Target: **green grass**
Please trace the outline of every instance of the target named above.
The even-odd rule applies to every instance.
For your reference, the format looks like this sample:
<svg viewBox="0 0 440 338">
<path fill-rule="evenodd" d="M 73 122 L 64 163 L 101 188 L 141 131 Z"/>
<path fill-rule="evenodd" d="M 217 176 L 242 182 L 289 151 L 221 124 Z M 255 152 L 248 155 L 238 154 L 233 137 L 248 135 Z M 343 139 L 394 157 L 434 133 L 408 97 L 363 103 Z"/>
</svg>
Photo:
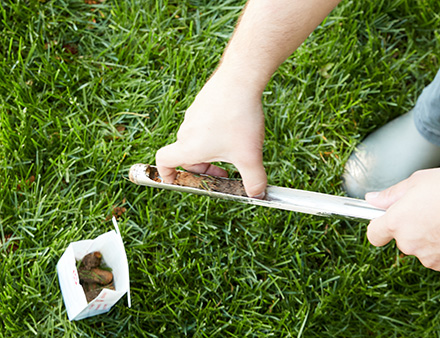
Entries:
<svg viewBox="0 0 440 338">
<path fill-rule="evenodd" d="M 394 243 L 382 248 L 371 247 L 365 236 L 366 224 L 330 219 L 136 186 L 127 180 L 129 167 L 137 162 L 154 163 L 155 151 L 175 139 L 175 132 L 193 98 L 215 68 L 242 8 L 243 1 L 149 0 L 111 1 L 89 6 L 81 0 L 49 1 L 1 1 L 0 15 L 0 286 L 1 337 L 370 337 L 439 337 L 439 274 L 423 267 L 415 257 L 400 257 Z M 279 69 L 268 85 L 263 98 L 267 117 L 264 157 L 269 183 L 341 195 L 340 178 L 345 162 L 353 148 L 372 130 L 410 109 L 440 66 L 440 6 L 437 0 L 344 1 Z M 113 229 L 108 217 L 116 206 L 127 208 L 119 220 L 130 266 L 132 308 L 124 297 L 108 314 L 69 323 L 56 276 L 56 263 L 70 242 L 93 238 Z"/>
</svg>

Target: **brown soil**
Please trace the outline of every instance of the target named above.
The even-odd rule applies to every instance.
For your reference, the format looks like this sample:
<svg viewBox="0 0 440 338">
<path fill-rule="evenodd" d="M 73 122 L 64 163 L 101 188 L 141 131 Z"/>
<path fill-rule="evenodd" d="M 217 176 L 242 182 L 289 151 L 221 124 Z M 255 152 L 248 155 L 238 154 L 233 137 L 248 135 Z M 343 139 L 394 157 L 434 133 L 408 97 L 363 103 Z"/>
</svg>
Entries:
<svg viewBox="0 0 440 338">
<path fill-rule="evenodd" d="M 205 175 L 200 175 L 188 172 L 178 171 L 177 175 L 173 183 L 176 185 L 189 187 L 201 189 L 228 194 L 247 197 L 242 181 L 234 180 L 223 178 Z M 148 166 L 147 170 L 147 174 L 149 178 L 155 181 L 160 183 L 162 182 L 159 176 L 156 168 Z"/>
<path fill-rule="evenodd" d="M 5 234 L 4 239 L 4 243 L 0 237 L 0 247 L 3 247 L 5 244 L 6 249 L 6 253 L 9 254 L 9 252 L 16 252 L 19 247 L 18 240 L 10 240 L 13 235 L 11 233 L 9 234 Z"/>
<path fill-rule="evenodd" d="M 82 286 L 86 296 L 87 302 L 90 302 L 99 295 L 103 288 L 115 290 L 113 283 L 113 276 L 112 272 L 107 269 L 101 266 L 102 258 L 102 254 L 99 252 L 92 252 L 83 257 L 79 264 L 78 271 L 80 282 Z"/>
</svg>

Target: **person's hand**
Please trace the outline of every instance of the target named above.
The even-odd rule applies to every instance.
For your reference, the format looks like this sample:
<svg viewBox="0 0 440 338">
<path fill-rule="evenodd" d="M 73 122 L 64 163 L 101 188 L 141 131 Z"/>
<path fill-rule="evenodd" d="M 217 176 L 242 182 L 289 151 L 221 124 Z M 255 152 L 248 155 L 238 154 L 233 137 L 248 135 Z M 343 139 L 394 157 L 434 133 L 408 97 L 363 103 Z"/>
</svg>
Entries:
<svg viewBox="0 0 440 338">
<path fill-rule="evenodd" d="M 227 177 L 226 171 L 209 163 L 214 162 L 226 162 L 234 164 L 240 173 L 248 196 L 262 198 L 267 184 L 267 180 L 262 161 L 262 148 L 264 137 L 264 117 L 261 100 L 261 93 L 244 84 L 234 80 L 234 76 L 226 76 L 217 71 L 205 85 L 197 96 L 194 102 L 186 112 L 184 120 L 177 134 L 177 141 L 159 150 L 156 155 L 156 164 L 160 175 L 165 183 L 172 183 L 176 175 L 175 167 L 181 166 L 188 171 L 216 176 Z"/>
<path fill-rule="evenodd" d="M 394 238 L 398 247 L 404 254 L 416 256 L 425 267 L 440 271 L 440 169 L 429 169 L 416 172 L 409 178 L 379 193 L 367 193 L 366 201 L 375 206 L 387 209 L 386 213 L 369 224 L 367 234 L 369 241 L 376 246 L 383 246 Z"/>
</svg>

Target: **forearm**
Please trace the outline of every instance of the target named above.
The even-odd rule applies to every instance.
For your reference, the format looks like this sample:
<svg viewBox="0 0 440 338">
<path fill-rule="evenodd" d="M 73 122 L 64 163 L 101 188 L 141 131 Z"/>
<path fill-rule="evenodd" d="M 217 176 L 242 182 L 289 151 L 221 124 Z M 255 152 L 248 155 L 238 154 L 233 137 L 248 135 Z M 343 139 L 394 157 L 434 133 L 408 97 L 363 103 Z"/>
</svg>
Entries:
<svg viewBox="0 0 440 338">
<path fill-rule="evenodd" d="M 160 175 L 165 182 L 172 183 L 176 175 L 175 168 L 179 166 L 196 173 L 221 176 L 228 175 L 224 170 L 209 164 L 213 162 L 225 162 L 234 164 L 240 173 L 248 196 L 258 198 L 264 196 L 267 180 L 262 159 L 262 152 L 265 129 L 261 95 L 269 79 L 282 62 L 297 48 L 336 5 L 341 0 L 250 0 L 247 5 L 217 69 L 213 76 L 204 86 L 186 112 L 184 121 L 179 129 L 176 142 L 159 150 L 156 155 L 156 161 Z"/>
<path fill-rule="evenodd" d="M 247 86 L 251 86 L 256 92 L 262 92 L 273 73 L 301 44 L 341 0 L 249 0 L 235 31 L 223 55 L 218 71 L 233 79 Z"/>
</svg>

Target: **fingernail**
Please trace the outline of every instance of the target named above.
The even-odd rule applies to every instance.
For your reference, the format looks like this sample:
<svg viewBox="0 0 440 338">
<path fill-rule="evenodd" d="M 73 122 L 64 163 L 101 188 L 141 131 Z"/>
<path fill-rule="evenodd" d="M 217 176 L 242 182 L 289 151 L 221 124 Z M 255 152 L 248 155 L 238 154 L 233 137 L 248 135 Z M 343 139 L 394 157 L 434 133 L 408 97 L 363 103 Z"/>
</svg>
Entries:
<svg viewBox="0 0 440 338">
<path fill-rule="evenodd" d="M 261 200 L 265 198 L 265 193 L 263 190 L 263 192 L 257 195 L 252 197 L 253 198 L 257 199 L 261 199 Z"/>
<path fill-rule="evenodd" d="M 380 193 L 381 192 L 370 192 L 365 195 L 365 199 L 374 199 L 378 197 Z"/>
</svg>

